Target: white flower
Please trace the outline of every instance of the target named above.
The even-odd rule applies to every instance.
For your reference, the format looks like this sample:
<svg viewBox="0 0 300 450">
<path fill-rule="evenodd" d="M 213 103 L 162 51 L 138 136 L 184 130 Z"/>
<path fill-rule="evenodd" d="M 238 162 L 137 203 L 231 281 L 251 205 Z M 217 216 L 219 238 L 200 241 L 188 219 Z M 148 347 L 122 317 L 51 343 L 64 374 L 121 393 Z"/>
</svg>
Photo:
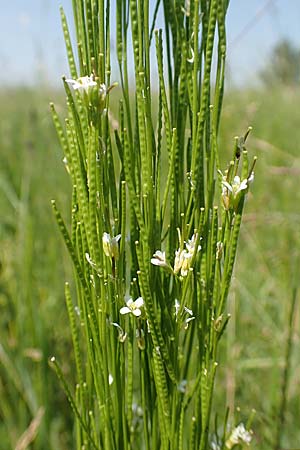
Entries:
<svg viewBox="0 0 300 450">
<path fill-rule="evenodd" d="M 87 261 L 94 269 L 96 268 L 96 264 L 91 258 L 89 254 L 90 253 L 85 253 L 85 256 Z"/>
<path fill-rule="evenodd" d="M 142 312 L 141 310 L 142 306 L 143 308 L 144 302 L 142 297 L 138 297 L 134 302 L 132 298 L 129 298 L 126 302 L 126 306 L 121 308 L 120 310 L 120 314 L 124 315 L 130 313 L 137 317 L 141 316 Z"/>
<path fill-rule="evenodd" d="M 185 249 L 178 249 L 175 253 L 174 270 L 174 274 L 177 274 L 180 270 L 181 276 L 186 277 L 190 269 L 193 256 L 195 252 L 199 252 L 202 246 L 198 245 L 197 250 L 195 247 L 198 236 L 196 232 L 192 237 L 192 238 L 185 242 Z"/>
<path fill-rule="evenodd" d="M 109 257 L 116 259 L 118 259 L 119 255 L 119 247 L 118 243 L 121 237 L 121 234 L 119 234 L 115 237 L 111 237 L 109 233 L 104 232 L 103 235 L 102 240 L 104 253 Z"/>
<path fill-rule="evenodd" d="M 231 184 L 226 181 L 222 180 L 223 190 L 224 191 L 228 191 L 232 194 L 235 199 L 239 193 L 243 190 L 246 190 L 248 187 L 248 179 L 241 180 L 239 176 L 238 175 L 234 177 L 232 184 Z"/>
<path fill-rule="evenodd" d="M 249 185 L 254 179 L 254 172 L 252 171 L 248 178 L 241 179 L 237 174 L 231 183 L 228 180 L 226 174 L 224 177 L 221 171 L 218 171 L 222 177 L 221 183 L 222 185 L 222 196 L 225 209 L 228 210 L 233 206 L 236 209 L 239 203 L 241 196 L 247 192 Z"/>
<path fill-rule="evenodd" d="M 198 237 L 197 233 L 193 234 L 192 238 L 185 242 L 184 243 L 186 248 L 182 248 L 183 244 L 181 237 L 180 231 L 178 228 L 179 241 L 182 247 L 175 251 L 174 268 L 173 270 L 166 260 L 165 252 L 158 250 L 154 253 L 151 259 L 151 264 L 165 268 L 172 273 L 177 274 L 180 272 L 181 276 L 186 277 L 191 267 L 191 263 L 194 253 L 201 250 L 201 246 L 199 244 L 196 251 L 196 244 Z"/>
<path fill-rule="evenodd" d="M 226 448 L 230 449 L 235 445 L 239 444 L 243 444 L 250 445 L 252 438 L 252 434 L 248 431 L 245 428 L 244 424 L 240 423 L 239 425 L 232 430 L 231 434 L 227 440 L 225 444 Z"/>
<path fill-rule="evenodd" d="M 179 248 L 175 253 L 174 269 L 174 273 L 177 274 L 180 270 L 182 266 L 183 262 L 184 256 L 186 252 L 185 250 L 182 250 L 182 252 Z"/>
<path fill-rule="evenodd" d="M 190 265 L 190 262 L 192 255 L 184 249 L 183 251 L 177 250 L 175 254 L 174 272 L 175 274 L 179 272 L 179 269 L 182 277 L 183 275 L 183 277 L 187 276 Z"/>
<path fill-rule="evenodd" d="M 181 276 L 186 277 L 190 268 L 190 265 L 193 254 L 189 252 L 185 249 L 181 250 L 177 250 L 175 253 L 174 272 L 176 274 L 180 271 Z"/>
<path fill-rule="evenodd" d="M 193 254 L 185 249 L 182 250 L 178 250 L 175 252 L 174 273 L 177 274 L 180 269 L 181 276 L 186 277 L 190 268 L 192 258 Z"/>
<path fill-rule="evenodd" d="M 166 257 L 165 252 L 163 252 L 159 250 L 157 250 L 153 255 L 152 259 L 151 257 L 151 262 L 154 266 L 155 265 L 163 267 L 168 267 L 168 265 L 166 261 Z"/>
<path fill-rule="evenodd" d="M 92 73 L 90 76 L 87 76 L 81 77 L 76 80 L 70 79 L 66 79 L 66 81 L 74 90 L 78 90 L 81 93 L 87 93 L 97 85 L 96 81 L 94 81 L 94 77 Z"/>
<path fill-rule="evenodd" d="M 191 255 L 193 255 L 195 251 L 195 247 L 198 236 L 198 234 L 196 233 L 194 233 L 191 239 L 187 240 L 189 241 L 185 243 L 186 247 L 186 248 Z M 197 251 L 200 251 L 201 249 L 201 245 L 198 245 Z"/>
</svg>

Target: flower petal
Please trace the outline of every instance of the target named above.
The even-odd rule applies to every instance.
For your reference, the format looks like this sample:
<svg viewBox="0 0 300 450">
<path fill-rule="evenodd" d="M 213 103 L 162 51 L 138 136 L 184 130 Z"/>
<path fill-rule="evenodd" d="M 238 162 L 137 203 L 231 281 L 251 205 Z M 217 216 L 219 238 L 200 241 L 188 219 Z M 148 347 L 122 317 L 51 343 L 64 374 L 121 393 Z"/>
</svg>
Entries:
<svg viewBox="0 0 300 450">
<path fill-rule="evenodd" d="M 128 298 L 130 299 L 126 300 L 126 304 L 128 308 L 129 307 L 131 311 L 131 306 L 134 304 L 132 303 L 134 303 L 132 298 Z"/>
<path fill-rule="evenodd" d="M 222 185 L 226 187 L 230 192 L 233 192 L 233 189 L 231 185 L 226 181 L 222 181 Z"/>
<path fill-rule="evenodd" d="M 131 312 L 131 308 L 130 310 L 126 305 L 124 308 L 123 306 L 120 310 L 120 314 L 124 315 L 129 313 Z"/>
<path fill-rule="evenodd" d="M 144 301 L 142 297 L 140 297 L 136 299 L 134 303 L 135 307 L 138 308 L 142 307 L 144 305 Z"/>
</svg>

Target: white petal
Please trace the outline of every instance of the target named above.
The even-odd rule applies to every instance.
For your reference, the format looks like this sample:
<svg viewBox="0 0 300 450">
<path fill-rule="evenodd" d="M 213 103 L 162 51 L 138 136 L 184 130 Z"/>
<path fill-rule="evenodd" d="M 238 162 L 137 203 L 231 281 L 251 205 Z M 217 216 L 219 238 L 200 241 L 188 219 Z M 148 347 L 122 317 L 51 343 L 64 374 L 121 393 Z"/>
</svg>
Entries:
<svg viewBox="0 0 300 450">
<path fill-rule="evenodd" d="M 239 176 L 237 175 L 234 177 L 233 184 L 238 185 L 242 184 L 241 183 L 241 180 Z"/>
<path fill-rule="evenodd" d="M 144 305 L 144 301 L 142 297 L 139 297 L 139 299 L 138 297 L 134 303 L 135 307 L 139 308 L 143 306 Z"/>
<path fill-rule="evenodd" d="M 162 267 L 167 266 L 165 252 L 163 252 L 159 250 L 158 250 L 153 254 L 153 259 L 152 257 L 151 262 L 153 265 L 162 266 Z"/>
<path fill-rule="evenodd" d="M 120 310 L 120 314 L 124 315 L 129 313 L 131 312 L 131 308 L 130 310 L 126 305 L 126 307 L 122 307 Z"/>
<path fill-rule="evenodd" d="M 160 260 L 156 258 L 151 258 L 150 262 L 154 265 L 159 266 L 163 265 L 162 264 Z"/>
<path fill-rule="evenodd" d="M 110 234 L 109 234 L 106 232 L 104 232 L 103 235 L 103 242 L 110 243 L 111 239 Z"/>
<path fill-rule="evenodd" d="M 130 310 L 132 308 L 130 308 L 133 303 L 134 303 L 132 298 L 128 298 L 130 299 L 126 300 L 126 304 L 128 308 L 129 306 Z"/>
<path fill-rule="evenodd" d="M 190 309 L 186 307 L 184 307 L 184 310 L 191 316 L 193 316 L 193 311 Z"/>
<path fill-rule="evenodd" d="M 233 189 L 231 185 L 226 181 L 222 181 L 222 185 L 226 187 L 230 192 L 233 192 Z"/>
<path fill-rule="evenodd" d="M 190 321 L 195 320 L 195 317 L 190 317 L 188 318 L 187 318 L 185 322 L 186 322 L 187 325 Z"/>
<path fill-rule="evenodd" d="M 249 177 L 248 180 L 248 184 L 253 182 L 254 178 L 254 172 L 252 172 Z"/>
<path fill-rule="evenodd" d="M 136 309 L 132 311 L 132 314 L 137 317 L 139 317 L 141 314 L 141 310 L 140 309 Z"/>
<path fill-rule="evenodd" d="M 240 188 L 239 188 L 240 190 L 247 189 L 248 185 L 248 181 L 249 180 L 245 179 L 241 182 Z"/>
</svg>

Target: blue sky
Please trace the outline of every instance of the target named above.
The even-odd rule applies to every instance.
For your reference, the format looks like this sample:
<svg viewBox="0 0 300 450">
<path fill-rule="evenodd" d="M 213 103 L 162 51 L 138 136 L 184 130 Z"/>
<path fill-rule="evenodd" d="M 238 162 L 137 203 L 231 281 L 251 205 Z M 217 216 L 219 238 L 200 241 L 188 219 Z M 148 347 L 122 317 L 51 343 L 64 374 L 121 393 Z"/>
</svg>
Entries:
<svg viewBox="0 0 300 450">
<path fill-rule="evenodd" d="M 2 85 L 7 83 L 12 84 L 22 83 L 31 84 L 41 81 L 55 85 L 59 83 L 62 74 L 68 74 L 66 62 L 64 44 L 60 25 L 59 6 L 63 5 L 67 15 L 71 19 L 71 0 L 2 0 L 0 19 L 0 81 Z M 228 43 L 228 64 L 230 76 L 233 83 L 239 85 L 249 81 L 253 82 L 258 71 L 265 63 L 272 47 L 279 40 L 286 37 L 292 40 L 294 44 L 300 47 L 300 0 L 231 0 L 229 8 L 227 23 Z"/>
</svg>

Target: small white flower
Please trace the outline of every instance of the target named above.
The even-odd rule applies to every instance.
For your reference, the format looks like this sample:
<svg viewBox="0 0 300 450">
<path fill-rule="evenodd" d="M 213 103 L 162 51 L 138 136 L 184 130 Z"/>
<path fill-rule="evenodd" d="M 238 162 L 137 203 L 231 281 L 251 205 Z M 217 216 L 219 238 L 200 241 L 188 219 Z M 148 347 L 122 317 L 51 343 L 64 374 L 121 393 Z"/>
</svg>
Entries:
<svg viewBox="0 0 300 450">
<path fill-rule="evenodd" d="M 144 302 L 142 297 L 138 297 L 134 302 L 132 298 L 129 298 L 126 302 L 126 306 L 121 308 L 120 310 L 120 314 L 124 315 L 130 313 L 137 317 L 141 316 L 142 312 L 141 310 L 142 306 L 143 308 Z"/>
<path fill-rule="evenodd" d="M 247 189 L 248 187 L 248 179 L 241 180 L 239 176 L 237 175 L 236 175 L 233 180 L 232 184 L 231 184 L 228 182 L 223 180 L 222 183 L 223 187 L 223 191 L 228 191 L 232 194 L 235 199 L 239 193 L 243 190 Z"/>
<path fill-rule="evenodd" d="M 89 254 L 90 253 L 85 253 L 85 256 L 87 261 L 94 269 L 96 268 L 96 264 L 91 258 Z"/>
<path fill-rule="evenodd" d="M 154 265 L 164 267 L 168 267 L 168 265 L 166 261 L 166 256 L 165 252 L 163 252 L 159 250 L 157 250 L 153 255 L 153 256 L 151 259 L 151 263 Z"/>
<path fill-rule="evenodd" d="M 191 263 L 193 256 L 195 252 L 199 252 L 201 249 L 201 245 L 198 245 L 197 250 L 195 247 L 198 236 L 196 232 L 192 237 L 192 238 L 185 242 L 185 249 L 178 249 L 175 253 L 174 269 L 173 271 L 175 275 L 180 271 L 181 276 L 186 277 L 191 267 Z M 180 231 L 179 234 L 180 236 Z"/>
<path fill-rule="evenodd" d="M 188 273 L 190 268 L 191 260 L 193 255 L 194 254 L 189 252 L 185 249 L 181 250 L 183 251 L 178 250 L 175 252 L 174 273 L 176 274 L 180 271 L 181 276 L 185 277 Z"/>
<path fill-rule="evenodd" d="M 195 247 L 198 236 L 198 234 L 196 233 L 194 233 L 191 239 L 187 240 L 189 241 L 185 243 L 186 247 L 186 248 L 191 255 L 193 255 L 195 251 Z M 198 245 L 197 251 L 198 253 L 201 249 L 201 245 Z M 200 238 L 201 240 L 201 237 Z"/>
<path fill-rule="evenodd" d="M 221 180 L 222 188 L 222 197 L 224 206 L 227 211 L 232 207 L 236 209 L 243 194 L 246 194 L 250 184 L 254 179 L 254 172 L 252 171 L 248 178 L 241 179 L 237 174 L 233 179 L 231 183 L 228 180 L 228 173 L 224 176 L 221 171 L 218 171 L 222 178 Z"/>
<path fill-rule="evenodd" d="M 118 243 L 121 237 L 121 234 L 119 234 L 115 237 L 111 237 L 109 233 L 104 232 L 103 235 L 102 240 L 104 253 L 109 257 L 111 258 L 118 259 L 119 255 L 119 245 Z"/>
<path fill-rule="evenodd" d="M 226 448 L 230 449 L 235 445 L 239 444 L 243 444 L 250 445 L 252 438 L 252 434 L 248 431 L 245 428 L 244 424 L 240 423 L 238 426 L 233 429 L 230 435 L 225 444 Z"/>
<path fill-rule="evenodd" d="M 184 252 L 187 252 L 184 250 L 182 250 L 182 252 L 179 248 L 175 253 L 174 269 L 174 273 L 177 274 L 180 270 L 182 266 L 184 257 Z"/>
<path fill-rule="evenodd" d="M 76 80 L 70 79 L 66 79 L 66 81 L 74 90 L 78 90 L 81 93 L 87 93 L 93 88 L 98 85 L 97 84 L 94 80 L 93 74 L 89 75 L 91 76 L 87 76 L 81 77 Z"/>
</svg>

